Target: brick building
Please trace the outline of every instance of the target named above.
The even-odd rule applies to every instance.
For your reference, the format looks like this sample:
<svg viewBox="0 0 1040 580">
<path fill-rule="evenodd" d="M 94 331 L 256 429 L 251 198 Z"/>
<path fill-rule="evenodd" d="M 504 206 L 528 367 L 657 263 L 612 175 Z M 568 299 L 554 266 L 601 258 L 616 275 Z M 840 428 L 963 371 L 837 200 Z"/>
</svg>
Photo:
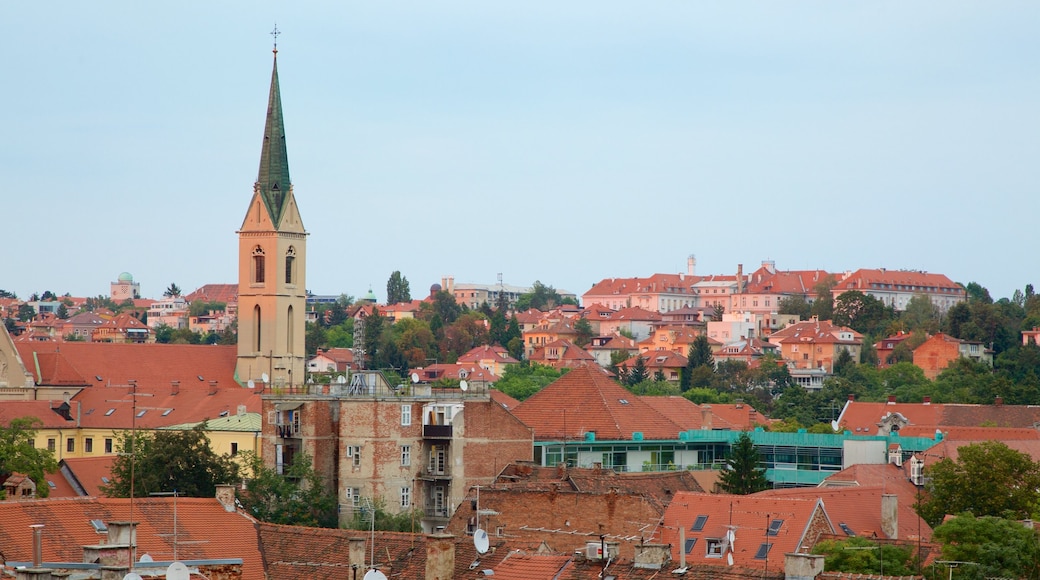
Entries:
<svg viewBox="0 0 1040 580">
<path fill-rule="evenodd" d="M 318 386 L 307 392 L 264 395 L 263 455 L 280 470 L 287 468 L 296 452 L 306 452 L 328 485 L 337 490 L 342 521 L 351 519 L 354 509 L 367 499 L 382 499 L 388 512 L 397 513 L 419 508 L 423 511 L 423 528 L 431 532 L 445 525 L 470 486 L 490 483 L 506 463 L 533 458 L 533 431 L 492 398 L 490 389 L 434 389 L 422 384 L 393 387 L 378 371 L 355 372 L 349 385 Z"/>
<path fill-rule="evenodd" d="M 961 357 L 977 363 L 984 363 L 992 366 L 992 351 L 981 342 L 961 340 L 938 332 L 914 350 L 913 359 L 914 364 L 923 369 L 926 377 L 933 380 L 946 368 Z"/>
</svg>

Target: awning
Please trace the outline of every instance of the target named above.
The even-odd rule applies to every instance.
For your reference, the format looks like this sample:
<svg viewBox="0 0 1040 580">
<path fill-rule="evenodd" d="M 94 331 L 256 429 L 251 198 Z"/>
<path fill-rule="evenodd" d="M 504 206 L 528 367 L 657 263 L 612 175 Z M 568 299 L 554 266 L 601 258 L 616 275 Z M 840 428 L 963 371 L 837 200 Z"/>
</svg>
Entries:
<svg viewBox="0 0 1040 580">
<path fill-rule="evenodd" d="M 275 403 L 275 410 L 280 411 L 294 410 L 300 408 L 303 404 L 303 402 L 286 402 L 282 403 Z"/>
</svg>

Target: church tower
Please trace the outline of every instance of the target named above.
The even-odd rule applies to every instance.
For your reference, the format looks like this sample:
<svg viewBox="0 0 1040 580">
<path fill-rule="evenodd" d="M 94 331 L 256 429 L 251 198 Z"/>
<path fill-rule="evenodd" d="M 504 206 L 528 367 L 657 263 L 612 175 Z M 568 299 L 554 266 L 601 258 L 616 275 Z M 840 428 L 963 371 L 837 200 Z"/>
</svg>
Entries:
<svg viewBox="0 0 1040 580">
<path fill-rule="evenodd" d="M 277 386 L 303 385 L 305 378 L 306 254 L 306 232 L 294 197 L 290 179 L 277 69 L 277 48 L 275 44 L 274 61 L 258 178 L 247 213 L 239 231 L 239 278 L 237 379 L 243 383 L 252 380 L 259 382 L 266 376 L 270 385 Z"/>
</svg>

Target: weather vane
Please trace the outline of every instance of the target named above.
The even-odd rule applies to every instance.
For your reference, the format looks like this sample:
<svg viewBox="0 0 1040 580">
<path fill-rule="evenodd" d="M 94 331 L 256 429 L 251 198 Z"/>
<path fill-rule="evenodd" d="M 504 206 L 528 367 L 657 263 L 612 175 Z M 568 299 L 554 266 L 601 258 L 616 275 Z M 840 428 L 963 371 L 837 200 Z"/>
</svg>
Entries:
<svg viewBox="0 0 1040 580">
<path fill-rule="evenodd" d="M 274 39 L 274 52 L 277 53 L 277 39 L 280 34 L 282 34 L 278 31 L 277 27 L 277 23 L 275 26 L 272 32 L 270 33 Z"/>
</svg>

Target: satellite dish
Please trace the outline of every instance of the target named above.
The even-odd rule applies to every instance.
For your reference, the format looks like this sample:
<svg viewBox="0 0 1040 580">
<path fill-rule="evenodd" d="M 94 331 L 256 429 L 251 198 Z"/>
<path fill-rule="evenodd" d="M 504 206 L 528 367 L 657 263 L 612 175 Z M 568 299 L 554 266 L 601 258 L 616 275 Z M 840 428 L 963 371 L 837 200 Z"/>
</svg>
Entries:
<svg viewBox="0 0 1040 580">
<path fill-rule="evenodd" d="M 266 372 L 261 374 L 261 378 L 262 382 L 267 383 L 269 382 L 269 376 Z"/>
<path fill-rule="evenodd" d="M 467 391 L 469 386 L 467 381 L 463 379 L 463 380 L 460 381 L 460 388 L 463 392 Z"/>
<path fill-rule="evenodd" d="M 167 569 L 166 576 L 166 580 L 190 580 L 190 573 L 186 565 L 180 562 L 173 562 Z"/>
<path fill-rule="evenodd" d="M 347 380 L 345 376 L 343 375 L 339 375 L 336 380 L 338 384 L 346 384 Z"/>
<path fill-rule="evenodd" d="M 419 375 L 416 373 L 412 373 L 410 378 L 413 383 L 418 383 L 419 381 Z"/>
<path fill-rule="evenodd" d="M 130 572 L 123 576 L 123 580 L 143 580 L 142 576 L 136 573 L 132 572 Z"/>
<path fill-rule="evenodd" d="M 838 431 L 840 426 L 837 420 L 832 420 L 831 425 L 833 431 L 836 432 Z"/>
<path fill-rule="evenodd" d="M 247 381 L 247 386 L 249 389 L 253 389 L 255 388 L 255 384 L 254 380 L 251 379 Z"/>
<path fill-rule="evenodd" d="M 487 532 L 479 528 L 474 533 L 474 537 L 473 541 L 476 549 L 479 554 L 484 554 L 488 552 L 489 548 L 489 540 Z"/>
<path fill-rule="evenodd" d="M 140 557 L 139 562 L 144 563 L 149 563 L 154 562 L 153 558 L 148 554 L 146 553 Z"/>
<path fill-rule="evenodd" d="M 363 578 L 363 580 L 387 580 L 387 578 L 380 570 L 372 569 L 367 572 Z"/>
</svg>

